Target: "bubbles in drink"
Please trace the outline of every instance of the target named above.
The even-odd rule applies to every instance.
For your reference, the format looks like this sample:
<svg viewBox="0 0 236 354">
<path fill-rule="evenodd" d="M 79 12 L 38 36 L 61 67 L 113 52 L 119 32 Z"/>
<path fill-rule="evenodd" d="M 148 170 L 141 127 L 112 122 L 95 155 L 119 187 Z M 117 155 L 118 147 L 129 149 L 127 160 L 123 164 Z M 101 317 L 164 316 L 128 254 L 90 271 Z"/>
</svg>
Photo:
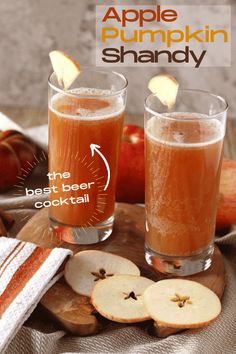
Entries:
<svg viewBox="0 0 236 354">
<path fill-rule="evenodd" d="M 115 115 L 118 115 L 122 113 L 124 109 L 124 103 L 121 96 L 115 96 L 113 92 L 109 90 L 105 90 L 92 88 L 80 88 L 67 91 L 67 96 L 59 93 L 54 95 L 51 102 L 50 109 L 55 113 L 60 116 L 64 118 L 77 119 L 105 119 L 110 118 Z"/>
<path fill-rule="evenodd" d="M 201 146 L 216 142 L 222 139 L 224 135 L 223 127 L 220 121 L 215 118 L 211 118 L 206 115 L 194 113 L 170 113 L 152 117 L 147 123 L 147 137 L 160 143 L 176 146 L 186 147 L 193 146 Z"/>
<path fill-rule="evenodd" d="M 215 224 L 215 219 L 222 152 L 224 130 L 221 122 L 216 119 L 204 115 L 184 113 L 173 113 L 164 115 L 152 116 L 148 121 L 146 127 L 146 155 L 145 166 L 146 170 L 145 189 L 145 200 L 148 229 L 146 233 L 146 246 L 156 253 L 168 256 L 191 256 L 199 253 L 208 248 L 213 239 Z"/>
<path fill-rule="evenodd" d="M 183 132 L 175 131 L 177 132 L 173 132 L 173 140 L 177 142 L 178 143 L 184 143 L 184 134 Z"/>
</svg>

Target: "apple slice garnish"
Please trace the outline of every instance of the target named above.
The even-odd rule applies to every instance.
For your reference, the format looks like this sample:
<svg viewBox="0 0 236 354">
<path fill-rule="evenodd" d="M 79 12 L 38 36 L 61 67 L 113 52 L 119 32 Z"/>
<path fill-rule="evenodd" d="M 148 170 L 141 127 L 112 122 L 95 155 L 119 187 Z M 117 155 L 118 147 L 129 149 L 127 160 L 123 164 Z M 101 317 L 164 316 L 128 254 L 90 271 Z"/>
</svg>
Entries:
<svg viewBox="0 0 236 354">
<path fill-rule="evenodd" d="M 57 77 L 57 78 L 59 85 L 63 86 L 64 89 L 68 89 L 76 79 L 80 72 L 80 65 L 73 59 L 68 55 L 62 51 L 54 50 L 49 53 L 49 55 L 53 69 Z"/>
<path fill-rule="evenodd" d="M 91 301 L 96 310 L 104 317 L 110 320 L 122 323 L 133 323 L 145 321 L 150 319 L 150 316 L 145 307 L 142 300 L 142 294 L 150 285 L 154 283 L 153 281 L 147 278 L 133 275 L 117 275 L 106 279 L 96 284 L 92 292 Z"/>
<path fill-rule="evenodd" d="M 116 274 L 130 274 L 139 276 L 140 274 L 139 268 L 131 261 L 123 257 L 106 252 L 94 250 L 88 250 L 86 251 L 82 251 L 73 256 L 67 263 L 65 267 L 65 271 L 64 275 L 67 282 L 75 292 L 82 295 L 89 296 L 91 295 L 91 292 L 94 286 L 101 280 L 112 277 Z"/>
<path fill-rule="evenodd" d="M 147 288 L 143 295 L 143 300 L 147 310 L 152 319 L 156 321 L 159 327 L 180 328 L 197 328 L 206 326 L 218 317 L 221 311 L 221 302 L 215 293 L 208 288 L 196 282 L 182 279 L 167 279 L 165 280 L 161 280 Z"/>
<path fill-rule="evenodd" d="M 160 100 L 162 104 L 166 106 L 170 109 L 174 106 L 176 99 L 176 98 L 178 91 L 179 85 L 177 81 L 174 77 L 170 75 L 166 75 L 162 74 L 163 75 L 158 75 L 149 80 L 148 86 L 149 90 Z"/>
</svg>

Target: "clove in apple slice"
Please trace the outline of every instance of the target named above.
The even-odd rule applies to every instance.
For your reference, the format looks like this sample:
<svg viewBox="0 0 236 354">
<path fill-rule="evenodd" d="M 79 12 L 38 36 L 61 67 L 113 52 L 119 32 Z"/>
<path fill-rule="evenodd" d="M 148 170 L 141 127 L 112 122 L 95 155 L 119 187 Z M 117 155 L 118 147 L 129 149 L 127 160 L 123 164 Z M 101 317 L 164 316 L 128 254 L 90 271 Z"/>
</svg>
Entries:
<svg viewBox="0 0 236 354">
<path fill-rule="evenodd" d="M 176 99 L 176 98 L 178 91 L 179 85 L 177 81 L 174 77 L 170 75 L 165 74 L 167 75 L 161 74 L 163 75 L 158 75 L 150 79 L 148 86 L 149 90 L 159 99 L 162 104 L 166 106 L 170 109 L 174 106 Z"/>
<path fill-rule="evenodd" d="M 139 276 L 140 272 L 139 268 L 131 261 L 127 259 L 117 255 L 106 252 L 95 250 L 85 250 L 87 251 L 82 251 L 73 256 L 67 263 L 65 267 L 65 271 L 64 275 L 67 282 L 71 287 L 74 291 L 81 295 L 90 296 L 93 288 L 98 282 L 107 278 L 110 278 L 117 274 L 130 274 Z"/>
<path fill-rule="evenodd" d="M 217 295 L 213 291 L 197 282 L 188 280 L 178 279 L 165 279 L 157 282 L 146 289 L 143 295 L 143 300 L 146 308 L 152 319 L 155 320 L 159 327 L 180 328 L 197 328 L 206 326 L 218 317 L 221 311 L 221 303 Z"/>
<path fill-rule="evenodd" d="M 57 77 L 58 83 L 65 89 L 69 89 L 72 84 L 80 73 L 80 65 L 71 57 L 62 51 L 54 50 L 49 53 L 49 55 L 53 69 Z"/>
<path fill-rule="evenodd" d="M 143 303 L 142 296 L 143 292 L 154 282 L 148 278 L 132 275 L 115 275 L 114 277 L 108 278 L 98 283 L 93 289 L 91 299 L 93 305 L 102 316 L 113 321 L 123 323 L 133 323 L 145 321 L 150 319 L 150 316 Z"/>
</svg>

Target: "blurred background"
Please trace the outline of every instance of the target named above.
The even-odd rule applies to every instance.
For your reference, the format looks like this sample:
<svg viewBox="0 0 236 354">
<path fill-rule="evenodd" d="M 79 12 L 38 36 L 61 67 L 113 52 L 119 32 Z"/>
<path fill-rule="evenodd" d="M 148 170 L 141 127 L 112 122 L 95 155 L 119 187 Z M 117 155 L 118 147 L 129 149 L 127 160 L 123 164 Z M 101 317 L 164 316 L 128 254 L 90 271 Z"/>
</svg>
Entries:
<svg viewBox="0 0 236 354">
<path fill-rule="evenodd" d="M 48 54 L 52 49 L 60 49 L 65 51 L 76 58 L 81 64 L 95 64 L 95 6 L 99 4 L 127 4 L 132 2 L 122 1 L 66 0 L 0 0 L 0 111 L 8 115 L 23 126 L 27 127 L 42 124 L 47 121 L 47 79 L 51 69 Z M 176 77 L 184 88 L 201 88 L 224 96 L 228 101 L 230 107 L 229 116 L 236 119 L 236 52 L 235 43 L 232 44 L 232 67 L 188 68 L 181 67 L 177 68 L 145 67 L 120 67 L 116 69 L 126 75 L 129 81 L 127 112 L 134 114 L 127 119 L 142 125 L 143 101 L 147 93 L 146 84 L 152 75 L 167 71 Z M 232 43 L 236 34 L 236 0 L 192 1 L 191 4 L 208 5 L 232 5 Z M 188 0 L 171 0 L 168 4 L 189 4 Z M 145 1 L 145 5 L 163 3 L 155 1 Z M 132 4 L 144 4 L 143 0 L 134 0 Z M 19 116 L 19 110 L 24 107 L 22 117 Z"/>
</svg>

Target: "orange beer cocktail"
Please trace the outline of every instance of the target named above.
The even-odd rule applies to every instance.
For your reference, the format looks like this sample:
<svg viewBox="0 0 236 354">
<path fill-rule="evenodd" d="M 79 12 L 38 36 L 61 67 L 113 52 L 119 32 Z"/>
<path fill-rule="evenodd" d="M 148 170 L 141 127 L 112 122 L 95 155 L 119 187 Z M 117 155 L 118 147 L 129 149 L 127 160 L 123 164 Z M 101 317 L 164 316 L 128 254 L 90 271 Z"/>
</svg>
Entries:
<svg viewBox="0 0 236 354">
<path fill-rule="evenodd" d="M 50 95 L 49 110 L 49 171 L 53 178 L 49 181 L 52 192 L 50 194 L 50 217 L 53 228 L 62 226 L 66 227 L 65 237 L 66 241 L 86 244 L 93 243 L 106 239 L 112 231 L 114 216 L 115 194 L 119 150 L 123 124 L 126 95 L 126 81 L 124 77 L 118 74 L 87 69 L 80 74 L 72 90 L 63 91 L 51 86 L 54 92 Z M 55 80 L 55 76 L 50 78 Z M 60 177 L 64 174 L 64 178 Z"/>
<path fill-rule="evenodd" d="M 213 249 L 217 203 L 222 157 L 223 141 L 225 130 L 226 111 L 227 105 L 222 98 L 204 92 L 181 90 L 178 95 L 176 103 L 171 112 L 161 111 L 160 104 L 157 98 L 153 94 L 147 98 L 146 105 L 145 139 L 146 147 L 145 203 L 146 207 L 146 260 L 159 270 L 163 272 L 183 275 L 192 274 L 206 269 L 210 266 Z M 203 105 L 198 107 L 198 103 Z"/>
</svg>

